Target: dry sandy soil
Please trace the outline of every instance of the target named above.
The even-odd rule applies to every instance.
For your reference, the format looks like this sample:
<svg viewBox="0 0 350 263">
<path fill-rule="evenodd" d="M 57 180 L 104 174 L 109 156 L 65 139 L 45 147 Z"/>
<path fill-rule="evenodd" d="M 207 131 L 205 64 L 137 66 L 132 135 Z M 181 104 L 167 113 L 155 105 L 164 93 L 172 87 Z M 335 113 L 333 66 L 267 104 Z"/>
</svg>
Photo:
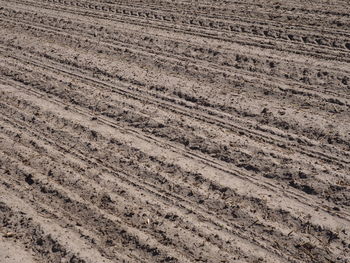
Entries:
<svg viewBox="0 0 350 263">
<path fill-rule="evenodd" d="M 242 262 L 350 262 L 350 6 L 348 0 L 279 1 L 247 0 L 226 1 L 222 0 L 0 0 L 0 262 L 65 262 L 74 263 L 131 262 L 211 262 L 215 263 Z"/>
</svg>

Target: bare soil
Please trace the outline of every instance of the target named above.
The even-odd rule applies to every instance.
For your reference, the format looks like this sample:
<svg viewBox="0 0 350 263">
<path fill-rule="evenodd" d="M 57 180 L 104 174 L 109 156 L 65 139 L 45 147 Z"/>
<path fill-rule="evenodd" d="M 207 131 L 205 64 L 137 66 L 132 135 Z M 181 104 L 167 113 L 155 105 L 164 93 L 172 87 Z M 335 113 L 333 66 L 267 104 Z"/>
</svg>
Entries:
<svg viewBox="0 0 350 263">
<path fill-rule="evenodd" d="M 334 0 L 299 1 L 225 0 L 180 1 L 160 0 L 0 0 L 0 262 L 65 262 L 74 263 L 131 262 L 211 262 L 215 263 L 248 262 L 331 262 L 350 263 L 350 1 Z"/>
</svg>

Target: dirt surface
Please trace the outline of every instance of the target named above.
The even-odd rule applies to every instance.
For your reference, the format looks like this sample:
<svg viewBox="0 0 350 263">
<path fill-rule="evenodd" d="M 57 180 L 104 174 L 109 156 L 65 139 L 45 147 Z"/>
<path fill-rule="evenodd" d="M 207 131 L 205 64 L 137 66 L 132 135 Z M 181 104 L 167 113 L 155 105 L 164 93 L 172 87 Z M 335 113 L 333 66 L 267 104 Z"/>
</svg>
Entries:
<svg viewBox="0 0 350 263">
<path fill-rule="evenodd" d="M 211 262 L 215 263 L 244 262 L 350 262 L 350 1 L 332 0 L 292 1 L 158 0 L 0 0 L 0 262 L 67 262 L 71 263 L 134 262 Z"/>
</svg>

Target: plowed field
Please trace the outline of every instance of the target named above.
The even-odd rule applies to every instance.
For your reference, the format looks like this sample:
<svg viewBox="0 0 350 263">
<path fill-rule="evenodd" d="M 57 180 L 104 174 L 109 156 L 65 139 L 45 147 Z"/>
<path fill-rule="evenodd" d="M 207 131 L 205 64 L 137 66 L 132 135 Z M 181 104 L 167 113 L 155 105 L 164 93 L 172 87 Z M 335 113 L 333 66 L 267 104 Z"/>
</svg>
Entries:
<svg viewBox="0 0 350 263">
<path fill-rule="evenodd" d="M 62 262 L 77 263 L 127 262 L 216 263 L 247 262 L 335 262 L 350 263 L 350 5 L 348 0 L 279 1 L 245 0 L 177 0 L 0 0 L 0 263 Z"/>
</svg>

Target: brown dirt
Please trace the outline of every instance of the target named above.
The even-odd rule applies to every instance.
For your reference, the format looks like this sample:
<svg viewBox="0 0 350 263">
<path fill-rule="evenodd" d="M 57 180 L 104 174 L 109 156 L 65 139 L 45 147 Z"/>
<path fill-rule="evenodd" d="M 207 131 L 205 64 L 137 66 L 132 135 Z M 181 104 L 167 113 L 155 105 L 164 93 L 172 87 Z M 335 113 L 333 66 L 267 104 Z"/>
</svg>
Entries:
<svg viewBox="0 0 350 263">
<path fill-rule="evenodd" d="M 0 0 L 0 262 L 183 262 L 350 262 L 350 6 L 348 1 L 335 0 L 293 1 L 242 1 L 206 0 L 200 1 L 140 0 Z"/>
</svg>

